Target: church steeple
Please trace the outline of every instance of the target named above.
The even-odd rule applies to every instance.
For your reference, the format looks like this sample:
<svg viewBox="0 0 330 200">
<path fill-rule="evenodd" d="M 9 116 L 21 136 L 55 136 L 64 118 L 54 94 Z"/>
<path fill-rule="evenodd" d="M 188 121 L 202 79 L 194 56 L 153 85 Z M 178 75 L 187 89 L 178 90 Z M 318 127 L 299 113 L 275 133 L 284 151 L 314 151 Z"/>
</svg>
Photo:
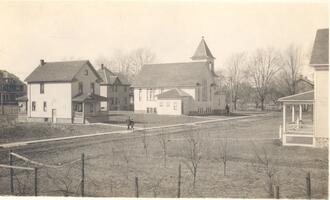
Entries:
<svg viewBox="0 0 330 200">
<path fill-rule="evenodd" d="M 207 45 L 204 39 L 204 36 L 202 36 L 202 39 L 197 48 L 194 54 L 191 58 L 192 60 L 196 60 L 211 59 L 215 59 L 212 54 Z"/>
<path fill-rule="evenodd" d="M 210 69 L 214 74 L 214 61 L 215 57 L 213 56 L 204 39 L 204 36 L 202 36 L 202 39 L 197 48 L 194 54 L 191 58 L 193 60 L 203 60 L 208 62 L 210 67 Z"/>
</svg>

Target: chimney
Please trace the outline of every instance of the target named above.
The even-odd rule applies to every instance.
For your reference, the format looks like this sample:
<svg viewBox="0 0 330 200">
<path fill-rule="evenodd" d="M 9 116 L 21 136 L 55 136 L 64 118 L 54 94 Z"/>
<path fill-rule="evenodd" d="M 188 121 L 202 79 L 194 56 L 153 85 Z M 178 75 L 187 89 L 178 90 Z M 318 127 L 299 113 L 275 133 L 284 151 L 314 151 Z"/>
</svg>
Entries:
<svg viewBox="0 0 330 200">
<path fill-rule="evenodd" d="M 41 58 L 40 63 L 41 66 L 45 64 L 45 61 L 42 59 Z"/>
<path fill-rule="evenodd" d="M 104 69 L 104 64 L 102 62 L 101 67 L 101 69 Z"/>
</svg>

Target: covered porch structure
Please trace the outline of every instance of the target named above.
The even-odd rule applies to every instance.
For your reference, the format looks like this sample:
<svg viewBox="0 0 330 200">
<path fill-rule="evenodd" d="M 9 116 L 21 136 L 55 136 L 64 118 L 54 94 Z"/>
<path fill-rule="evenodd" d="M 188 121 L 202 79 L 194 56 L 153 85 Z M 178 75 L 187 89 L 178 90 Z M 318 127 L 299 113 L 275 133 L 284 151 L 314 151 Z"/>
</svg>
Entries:
<svg viewBox="0 0 330 200">
<path fill-rule="evenodd" d="M 98 116 L 100 112 L 100 102 L 109 100 L 107 98 L 96 94 L 81 94 L 74 97 L 73 96 L 72 103 L 73 108 L 72 121 L 74 123 L 85 123 L 86 118 Z"/>
<path fill-rule="evenodd" d="M 313 109 L 314 103 L 314 91 L 309 91 L 293 95 L 280 98 L 278 101 L 282 103 L 283 108 L 282 113 L 283 111 L 283 120 L 282 124 L 279 129 L 279 137 L 282 141 L 282 145 L 295 146 L 306 146 L 315 147 L 315 137 L 313 117 L 314 113 Z M 302 112 L 305 110 L 307 112 Z"/>
</svg>

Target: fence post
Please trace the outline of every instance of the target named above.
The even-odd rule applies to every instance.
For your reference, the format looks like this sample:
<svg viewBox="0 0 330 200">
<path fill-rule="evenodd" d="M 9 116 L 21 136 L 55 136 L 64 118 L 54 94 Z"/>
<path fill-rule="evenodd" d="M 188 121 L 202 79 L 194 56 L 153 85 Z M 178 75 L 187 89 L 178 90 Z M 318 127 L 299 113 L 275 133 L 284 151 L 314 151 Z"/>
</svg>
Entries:
<svg viewBox="0 0 330 200">
<path fill-rule="evenodd" d="M 310 200 L 311 198 L 311 181 L 310 172 L 307 173 L 306 182 L 307 192 L 307 196 Z"/>
<path fill-rule="evenodd" d="M 84 167 L 84 153 L 82 153 L 81 158 L 81 196 L 84 197 L 84 185 L 85 181 L 84 178 L 85 180 Z"/>
<path fill-rule="evenodd" d="M 13 181 L 14 169 L 12 168 L 10 168 L 10 187 L 11 195 L 14 195 L 14 185 Z M 9 152 L 9 165 L 12 166 L 13 164 L 12 153 L 11 155 L 12 151 L 11 149 Z"/>
<path fill-rule="evenodd" d="M 38 185 L 38 181 L 37 183 L 38 179 L 37 178 L 38 168 L 34 168 L 34 195 L 37 196 L 38 196 L 38 186 L 37 188 Z"/>
<path fill-rule="evenodd" d="M 279 187 L 280 186 L 275 186 L 275 193 L 274 191 L 275 195 L 275 199 L 279 199 L 280 198 Z"/>
<path fill-rule="evenodd" d="M 139 193 L 138 182 L 138 177 L 135 177 L 135 181 L 136 193 L 136 197 L 138 198 L 139 197 Z"/>
<path fill-rule="evenodd" d="M 179 164 L 179 168 L 178 179 L 178 191 L 177 198 L 180 198 L 181 194 L 181 164 Z"/>
</svg>

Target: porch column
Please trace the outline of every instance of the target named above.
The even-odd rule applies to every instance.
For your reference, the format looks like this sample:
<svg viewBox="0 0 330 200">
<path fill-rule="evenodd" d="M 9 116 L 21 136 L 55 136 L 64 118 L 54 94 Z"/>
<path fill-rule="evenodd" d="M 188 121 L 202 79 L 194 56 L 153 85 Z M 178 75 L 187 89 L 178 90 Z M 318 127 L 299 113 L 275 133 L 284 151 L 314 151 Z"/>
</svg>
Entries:
<svg viewBox="0 0 330 200">
<path fill-rule="evenodd" d="M 285 127 L 286 121 L 286 106 L 283 102 L 283 133 L 285 133 L 286 125 Z"/>
<path fill-rule="evenodd" d="M 82 113 L 83 121 L 83 125 L 85 122 L 85 102 L 82 102 Z"/>
<path fill-rule="evenodd" d="M 296 122 L 295 121 L 295 110 L 294 105 L 291 106 L 292 110 L 292 123 Z"/>
<path fill-rule="evenodd" d="M 302 105 L 300 103 L 299 108 L 299 119 L 301 122 L 302 118 Z"/>
</svg>

